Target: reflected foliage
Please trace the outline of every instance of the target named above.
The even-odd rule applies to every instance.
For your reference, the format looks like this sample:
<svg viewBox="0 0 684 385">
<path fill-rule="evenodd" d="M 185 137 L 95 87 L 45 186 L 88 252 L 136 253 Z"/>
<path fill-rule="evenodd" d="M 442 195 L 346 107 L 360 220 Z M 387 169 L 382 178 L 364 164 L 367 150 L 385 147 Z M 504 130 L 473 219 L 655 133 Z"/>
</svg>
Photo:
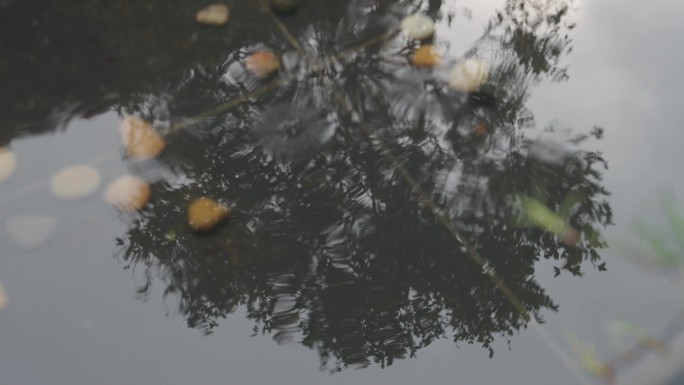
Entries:
<svg viewBox="0 0 684 385">
<path fill-rule="evenodd" d="M 3 81 L 0 103 L 3 112 L 0 116 L 0 144 L 8 142 L 17 136 L 40 133 L 64 128 L 72 117 L 91 117 L 108 110 L 112 104 L 128 102 L 145 94 L 163 91 L 167 84 L 176 81 L 185 71 L 196 63 L 219 63 L 222 51 L 238 49 L 241 44 L 267 40 L 277 30 L 272 25 L 247 22 L 262 17 L 254 1 L 235 1 L 231 6 L 233 15 L 239 15 L 240 20 L 233 20 L 228 28 L 198 28 L 194 17 L 196 12 L 206 1 L 173 3 L 161 0 L 108 0 L 47 2 L 40 0 L 1 0 L 0 5 L 0 46 L 5 54 L 0 55 L 0 77 Z"/>
<path fill-rule="evenodd" d="M 587 151 L 578 146 L 589 136 L 563 137 L 562 133 L 550 133 L 565 144 L 556 147 L 525 136 L 536 124 L 525 104 L 532 86 L 543 80 L 562 81 L 568 74 L 559 64 L 572 43 L 564 35 L 571 26 L 564 21 L 569 5 L 562 1 L 536 2 L 509 0 L 465 56 L 477 55 L 491 62 L 489 82 L 470 94 L 457 93 L 446 86 L 444 69 L 412 69 L 406 61 L 415 45 L 396 35 L 384 42 L 327 62 L 321 71 L 309 71 L 313 62 L 373 38 L 419 7 L 440 18 L 441 1 L 407 2 L 357 0 L 344 3 L 308 1 L 302 11 L 282 21 L 309 54 L 296 53 L 279 34 L 229 53 L 221 66 L 197 66 L 163 91 L 117 105 L 121 112 L 136 114 L 167 127 L 269 82 L 247 75 L 241 61 L 249 53 L 264 46 L 283 53 L 283 75 L 291 79 L 273 91 L 251 99 L 225 113 L 179 131 L 169 130 L 169 147 L 160 161 L 179 178 L 154 184 L 154 205 L 130 219 L 130 227 L 120 239 L 122 261 L 146 276 L 138 292 L 145 297 L 155 282 L 163 282 L 165 296 L 174 302 L 190 327 L 210 333 L 228 315 L 243 307 L 257 329 L 272 335 L 277 342 L 297 341 L 319 352 L 323 365 L 333 370 L 376 363 L 383 365 L 412 355 L 438 338 L 479 345 L 491 351 L 495 337 L 511 338 L 527 321 L 484 275 L 494 270 L 532 315 L 541 320 L 543 312 L 559 308 L 534 278 L 534 264 L 541 259 L 557 259 L 558 269 L 579 275 L 586 260 L 603 269 L 597 250 L 603 246 L 598 231 L 612 220 L 600 174 L 605 164 L 599 153 Z M 569 195 L 578 197 L 570 208 L 562 207 L 569 225 L 584 235 L 574 247 L 564 245 L 558 237 L 539 228 L 519 226 L 517 218 L 525 214 L 516 196 L 532 196 L 553 211 L 559 211 Z M 208 195 L 234 208 L 231 219 L 211 234 L 195 235 L 186 225 L 186 207 L 192 198 Z M 477 266 L 434 213 L 430 203 L 435 202 L 477 252 L 488 260 L 486 271 Z M 429 198 L 422 197 L 401 175 L 406 170 Z M 463 58 L 446 56 L 447 65 Z"/>
</svg>

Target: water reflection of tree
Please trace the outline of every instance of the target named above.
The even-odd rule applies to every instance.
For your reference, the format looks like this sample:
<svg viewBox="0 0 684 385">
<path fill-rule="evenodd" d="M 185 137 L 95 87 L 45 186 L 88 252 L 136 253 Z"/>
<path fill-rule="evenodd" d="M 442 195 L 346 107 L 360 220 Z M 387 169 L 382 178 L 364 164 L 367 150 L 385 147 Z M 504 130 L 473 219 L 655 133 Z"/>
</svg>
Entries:
<svg viewBox="0 0 684 385">
<path fill-rule="evenodd" d="M 358 112 L 355 117 L 334 100 L 318 74 L 304 75 L 275 92 L 242 105 L 207 124 L 173 134 L 164 162 L 184 179 L 182 183 L 158 182 L 154 187 L 155 205 L 134 219 L 121 241 L 121 257 L 132 267 L 144 266 L 146 281 L 139 293 L 147 294 L 155 278 L 165 282 L 165 294 L 176 299 L 189 326 L 209 332 L 225 317 L 243 305 L 249 318 L 280 342 L 295 340 L 318 351 L 324 363 L 333 369 L 372 363 L 391 364 L 394 359 L 409 356 L 441 337 L 488 347 L 497 335 L 507 338 L 527 323 L 521 313 L 498 291 L 412 189 L 381 153 L 388 150 L 442 209 L 533 316 L 540 318 L 543 310 L 558 307 L 534 279 L 534 263 L 543 258 L 559 259 L 561 268 L 580 275 L 583 260 L 599 263 L 597 229 L 611 222 L 611 214 L 600 179 L 601 154 L 576 149 L 562 153 L 553 162 L 536 157 L 536 143 L 525 138 L 523 130 L 534 123 L 525 105 L 529 86 L 545 75 L 560 80 L 566 72 L 556 66 L 569 41 L 559 37 L 566 8 L 561 6 L 527 14 L 519 12 L 524 1 L 509 1 L 471 52 L 489 56 L 494 64 L 491 84 L 470 95 L 455 94 L 422 72 L 407 70 L 396 42 L 364 51 L 324 71 L 352 101 Z M 570 192 L 582 196 L 569 219 L 571 225 L 588 235 L 575 247 L 568 247 L 543 230 L 513 226 L 511 218 L 519 214 L 515 193 L 541 197 L 554 210 Z M 201 104 L 213 104 L 255 85 L 241 81 L 236 55 L 214 73 L 193 74 L 172 97 L 176 115 L 192 115 Z M 228 224 L 204 236 L 193 235 L 185 224 L 185 208 L 191 197 L 213 196 L 237 209 Z M 333 50 L 319 45 L 326 28 L 343 32 L 352 20 L 344 18 L 293 31 L 320 51 Z M 269 114 L 276 110 L 281 120 L 300 118 L 308 111 L 296 138 L 270 130 Z M 288 151 L 275 152 L 266 145 L 268 135 L 277 136 L 279 146 L 294 146 Z M 222 86 L 205 87 L 226 71 L 232 75 Z M 483 122 L 489 131 L 482 138 L 472 128 Z M 374 130 L 370 141 L 361 126 Z M 309 135 L 319 141 L 298 140 Z"/>
</svg>

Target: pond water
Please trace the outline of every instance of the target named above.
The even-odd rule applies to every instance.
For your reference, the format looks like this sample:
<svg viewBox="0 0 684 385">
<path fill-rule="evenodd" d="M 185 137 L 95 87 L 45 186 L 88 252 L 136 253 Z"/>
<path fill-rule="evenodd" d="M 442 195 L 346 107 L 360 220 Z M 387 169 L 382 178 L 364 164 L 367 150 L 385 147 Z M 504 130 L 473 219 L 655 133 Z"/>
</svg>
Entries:
<svg viewBox="0 0 684 385">
<path fill-rule="evenodd" d="M 650 2 L 534 0 L 393 1 L 387 0 L 303 1 L 292 14 L 274 13 L 258 1 L 227 1 L 231 16 L 224 26 L 199 25 L 194 14 L 209 2 L 178 4 L 156 1 L 37 2 L 0 1 L 0 79 L 0 245 L 0 384 L 354 384 L 469 384 L 684 383 L 684 345 L 682 341 L 681 265 L 684 187 L 679 169 L 684 111 L 678 105 L 684 58 L 678 51 L 683 5 L 673 0 Z M 420 43 L 401 30 L 402 19 L 418 12 L 435 19 L 435 34 Z M 110 185 L 122 175 L 134 175 L 144 186 L 121 191 L 143 195 L 141 204 L 114 205 Z M 91 170 L 59 182 L 54 175 L 79 164 Z M 426 43 L 438 54 L 415 62 L 414 51 Z M 201 197 L 211 198 L 220 209 L 189 209 Z M 259 59 L 270 58 L 273 51 L 280 67 L 273 75 Z"/>
</svg>

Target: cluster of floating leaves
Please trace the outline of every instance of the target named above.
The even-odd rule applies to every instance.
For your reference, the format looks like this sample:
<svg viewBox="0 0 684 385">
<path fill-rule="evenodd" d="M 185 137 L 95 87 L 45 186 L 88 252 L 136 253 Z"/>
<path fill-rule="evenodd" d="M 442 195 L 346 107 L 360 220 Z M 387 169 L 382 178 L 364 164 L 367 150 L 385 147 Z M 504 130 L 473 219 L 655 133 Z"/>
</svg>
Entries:
<svg viewBox="0 0 684 385">
<path fill-rule="evenodd" d="M 122 142 L 126 149 L 128 156 L 140 160 L 147 160 L 159 156 L 166 146 L 164 138 L 147 122 L 136 116 L 128 116 L 121 122 L 120 129 Z"/>
<path fill-rule="evenodd" d="M 150 123 L 137 116 L 124 116 L 120 125 L 122 143 L 127 155 L 132 159 L 139 161 L 145 161 L 159 157 L 166 147 L 166 141 Z M 80 164 L 66 167 L 54 174 L 50 181 L 50 191 L 56 197 L 63 200 L 76 200 L 88 198 L 101 187 L 101 173 L 93 166 L 86 164 Z M 152 198 L 152 190 L 149 183 L 139 176 L 124 173 L 111 181 L 102 194 L 104 201 L 124 213 L 133 213 L 143 210 Z M 57 219 L 47 215 L 13 215 L 4 222 L 4 229 L 19 248 L 26 250 L 36 249 L 50 240 L 57 227 Z M 199 198 L 188 206 L 188 223 L 194 231 L 208 231 L 214 228 L 228 216 L 230 209 L 208 198 Z M 6 148 L 0 148 L 0 183 L 9 177 L 16 171 L 17 157 Z"/>
<path fill-rule="evenodd" d="M 335 115 L 331 106 L 339 104 L 325 87 L 321 87 L 321 77 L 315 74 L 329 67 L 337 72 L 344 64 L 343 58 L 323 59 L 316 58 L 316 47 L 307 47 L 312 51 L 306 54 L 290 51 L 280 53 L 262 44 L 252 47 L 246 47 L 243 54 L 235 54 L 227 59 L 222 79 L 231 92 L 241 93 L 252 91 L 262 85 L 261 81 L 270 77 L 280 71 L 284 81 L 283 91 L 277 91 L 273 102 L 261 111 L 253 112 L 255 122 L 252 133 L 265 152 L 275 159 L 295 160 L 313 153 L 331 138 L 335 131 L 331 118 Z M 489 79 L 490 66 L 486 60 L 476 57 L 469 57 L 462 60 L 445 60 L 437 47 L 428 43 L 422 43 L 434 36 L 435 28 L 433 19 L 423 14 L 412 14 L 397 22 L 402 33 L 411 42 L 421 42 L 420 46 L 411 53 L 409 66 L 397 69 L 393 77 L 380 77 L 369 82 L 381 84 L 382 91 L 393 100 L 392 111 L 397 117 L 410 118 L 425 113 L 429 116 L 441 116 L 447 120 L 451 110 L 456 109 L 461 105 L 464 95 L 480 89 Z M 283 5 L 289 1 L 269 2 L 276 13 L 289 13 L 296 8 Z M 472 130 L 477 137 L 484 137 L 488 132 L 483 122 Z M 293 96 L 283 97 L 288 91 L 296 92 Z M 288 80 L 295 80 L 294 85 L 288 84 Z M 448 109 L 442 114 L 444 105 Z"/>
</svg>

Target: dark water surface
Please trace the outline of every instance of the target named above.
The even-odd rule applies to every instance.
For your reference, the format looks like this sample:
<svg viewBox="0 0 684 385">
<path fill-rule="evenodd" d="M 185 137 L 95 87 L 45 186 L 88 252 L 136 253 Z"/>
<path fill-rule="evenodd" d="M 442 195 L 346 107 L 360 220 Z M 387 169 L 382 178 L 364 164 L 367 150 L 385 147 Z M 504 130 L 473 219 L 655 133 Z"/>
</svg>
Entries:
<svg viewBox="0 0 684 385">
<path fill-rule="evenodd" d="M 250 0 L 228 2 L 232 14 L 226 27 L 197 26 L 193 18 L 201 3 L 101 1 L 54 4 L 0 0 L 0 143 L 17 157 L 16 173 L 0 183 L 0 284 L 9 300 L 0 313 L 0 384 L 419 384 L 574 384 L 579 383 L 672 384 L 684 365 L 684 346 L 676 332 L 650 346 L 669 355 L 648 352 L 625 365 L 619 356 L 647 336 L 659 337 L 681 310 L 678 264 L 647 266 L 633 262 L 658 250 L 633 248 L 646 234 L 634 226 L 641 219 L 665 234 L 666 216 L 659 203 L 669 194 L 684 201 L 680 161 L 684 56 L 679 52 L 683 4 L 668 0 L 643 3 L 610 1 L 391 1 L 387 0 L 305 1 L 294 15 L 272 15 Z M 433 44 L 444 57 L 436 69 L 412 68 L 409 57 L 420 44 L 395 31 L 404 17 L 420 10 L 437 20 Z M 127 115 L 150 121 L 167 143 L 159 158 L 140 161 L 126 155 L 118 126 Z M 139 213 L 123 213 L 101 199 L 109 182 L 128 172 L 150 182 L 153 200 Z M 102 183 L 90 197 L 65 202 L 50 191 L 51 177 L 67 166 L 89 164 L 98 170 Z M 207 234 L 195 234 L 186 221 L 188 204 L 206 195 L 233 209 L 229 219 Z M 468 58 L 479 58 L 490 67 L 487 82 L 467 93 L 448 87 L 450 69 Z M 270 78 L 255 78 L 244 66 L 246 55 L 265 48 L 281 55 L 281 71 Z M 36 245 L 24 248 L 11 228 L 22 215 L 34 220 L 20 231 Z M 590 370 L 597 362 L 617 362 L 615 377 Z M 590 360 L 576 345 L 593 346 L 597 360 Z"/>
</svg>

